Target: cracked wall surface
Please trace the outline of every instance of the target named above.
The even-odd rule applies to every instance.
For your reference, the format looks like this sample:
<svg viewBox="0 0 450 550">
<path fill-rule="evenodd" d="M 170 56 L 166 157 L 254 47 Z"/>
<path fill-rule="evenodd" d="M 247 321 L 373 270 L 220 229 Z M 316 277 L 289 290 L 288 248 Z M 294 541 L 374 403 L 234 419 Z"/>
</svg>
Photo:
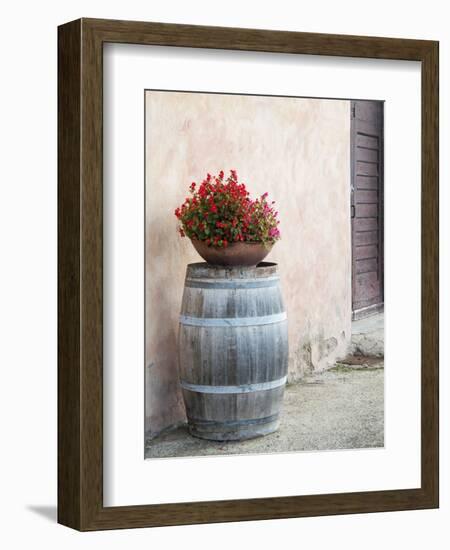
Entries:
<svg viewBox="0 0 450 550">
<path fill-rule="evenodd" d="M 333 365 L 336 359 L 346 354 L 351 334 L 351 264 L 350 205 L 350 101 L 314 99 L 164 92 L 148 91 L 146 95 L 146 343 L 146 427 L 152 435 L 184 419 L 184 410 L 177 378 L 177 328 L 186 264 L 200 259 L 189 241 L 178 236 L 173 211 L 183 201 L 190 183 L 202 179 L 207 173 L 234 168 L 253 194 L 268 193 L 276 201 L 281 223 L 282 240 L 276 244 L 266 260 L 278 262 L 289 323 L 289 381 L 299 380 L 306 372 L 323 370 Z"/>
</svg>

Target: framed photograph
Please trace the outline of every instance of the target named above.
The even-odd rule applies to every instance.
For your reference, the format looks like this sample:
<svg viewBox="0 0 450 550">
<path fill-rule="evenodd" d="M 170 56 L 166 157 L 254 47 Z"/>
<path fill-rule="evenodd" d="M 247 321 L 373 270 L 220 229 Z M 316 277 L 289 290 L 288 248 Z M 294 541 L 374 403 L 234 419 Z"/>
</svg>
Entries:
<svg viewBox="0 0 450 550">
<path fill-rule="evenodd" d="M 81 531 L 432 508 L 438 507 L 438 45 L 430 41 L 89 19 L 82 19 L 59 26 L 58 39 L 58 303 L 58 522 Z"/>
</svg>

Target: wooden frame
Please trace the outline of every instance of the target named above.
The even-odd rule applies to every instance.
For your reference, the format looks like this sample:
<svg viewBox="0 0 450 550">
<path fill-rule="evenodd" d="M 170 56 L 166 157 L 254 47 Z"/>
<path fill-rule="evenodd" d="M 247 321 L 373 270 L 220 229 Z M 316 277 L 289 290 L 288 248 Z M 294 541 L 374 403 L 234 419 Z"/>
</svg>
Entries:
<svg viewBox="0 0 450 550">
<path fill-rule="evenodd" d="M 438 43 L 431 41 L 300 33 L 246 29 L 87 19 L 81 19 L 59 27 L 58 38 L 58 233 L 58 303 L 58 522 L 79 530 L 91 530 L 172 525 L 433 508 L 438 506 Z M 111 507 L 103 507 L 102 355 L 102 45 L 108 42 L 353 57 L 420 61 L 422 68 L 422 253 L 421 480 L 421 488 L 415 489 L 222 501 Z"/>
</svg>

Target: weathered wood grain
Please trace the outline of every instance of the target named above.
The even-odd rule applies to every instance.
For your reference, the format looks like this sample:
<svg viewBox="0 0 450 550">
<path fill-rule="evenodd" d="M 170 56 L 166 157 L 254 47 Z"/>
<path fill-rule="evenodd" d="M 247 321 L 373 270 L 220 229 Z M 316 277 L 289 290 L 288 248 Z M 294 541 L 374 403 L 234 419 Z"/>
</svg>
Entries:
<svg viewBox="0 0 450 550">
<path fill-rule="evenodd" d="M 384 149 L 384 103 L 380 101 L 353 100 L 352 105 L 351 128 L 351 161 L 352 185 L 351 197 L 354 215 L 351 220 L 352 242 L 352 316 L 361 318 L 365 313 L 369 314 L 368 306 L 376 306 L 381 309 L 384 302 L 384 163 L 383 155 Z M 375 259 L 375 269 L 369 273 L 364 267 L 360 269 L 359 262 L 368 259 Z"/>
<path fill-rule="evenodd" d="M 187 269 L 179 326 L 179 357 L 180 377 L 191 435 L 216 440 L 238 440 L 264 435 L 277 429 L 288 364 L 288 347 L 287 322 L 276 265 L 263 263 L 259 267 L 226 269 L 212 267 L 205 264 L 190 264 Z"/>
<path fill-rule="evenodd" d="M 79 235 L 80 227 L 80 188 L 81 170 L 79 145 L 81 129 L 80 125 L 81 101 L 79 94 L 73 92 L 80 88 L 81 48 L 81 23 L 77 21 L 59 29 L 58 36 L 58 521 L 64 524 L 79 527 L 81 523 L 82 494 L 79 479 L 81 459 L 81 440 L 74 434 L 79 434 L 81 426 L 80 379 L 79 365 L 80 361 L 80 271 L 81 244 Z"/>
</svg>

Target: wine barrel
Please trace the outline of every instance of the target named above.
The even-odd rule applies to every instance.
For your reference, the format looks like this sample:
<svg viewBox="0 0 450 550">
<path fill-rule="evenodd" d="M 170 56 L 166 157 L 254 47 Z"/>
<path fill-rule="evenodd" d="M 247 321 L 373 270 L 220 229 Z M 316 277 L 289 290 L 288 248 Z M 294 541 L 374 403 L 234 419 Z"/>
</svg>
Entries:
<svg viewBox="0 0 450 550">
<path fill-rule="evenodd" d="M 287 318 L 281 292 L 277 264 L 264 262 L 255 267 L 235 268 L 214 267 L 204 263 L 189 264 L 187 268 L 180 319 L 178 344 L 180 381 L 187 414 L 189 431 L 193 436 L 220 441 L 249 439 L 276 431 L 287 377 L 288 351 Z"/>
</svg>

